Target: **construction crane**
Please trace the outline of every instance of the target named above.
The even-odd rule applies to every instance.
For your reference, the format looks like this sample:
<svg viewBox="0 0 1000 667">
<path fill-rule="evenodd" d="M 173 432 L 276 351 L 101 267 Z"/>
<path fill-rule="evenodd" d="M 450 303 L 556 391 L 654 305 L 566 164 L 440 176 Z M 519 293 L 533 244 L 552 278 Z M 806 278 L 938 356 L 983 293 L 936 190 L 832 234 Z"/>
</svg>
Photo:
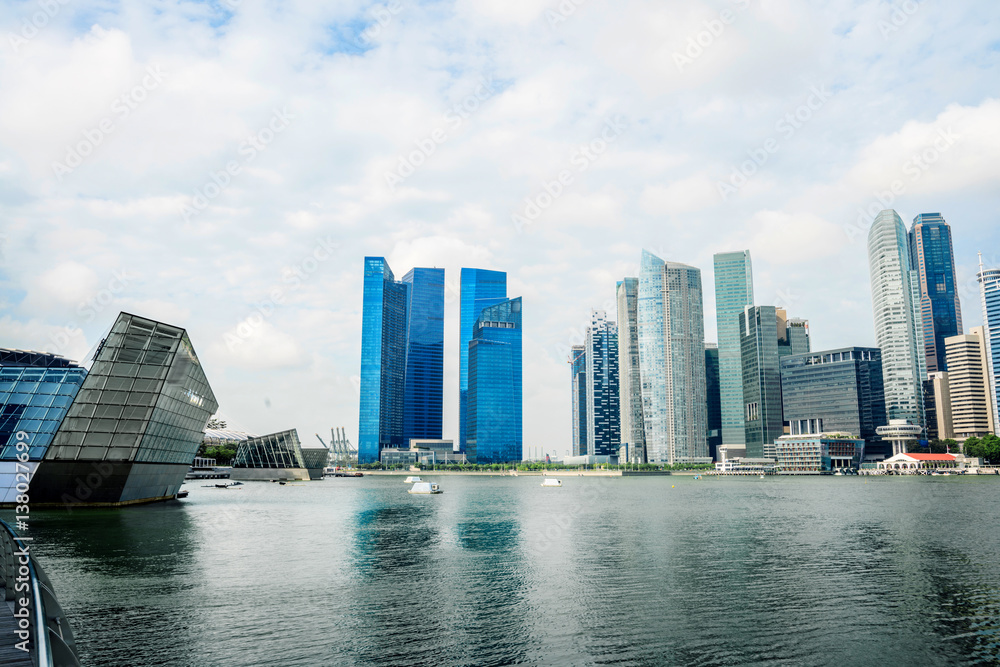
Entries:
<svg viewBox="0 0 1000 667">
<path fill-rule="evenodd" d="M 330 455 L 328 460 L 330 465 L 342 467 L 347 467 L 357 465 L 358 457 L 358 451 L 350 442 L 347 438 L 345 429 L 336 427 L 331 429 L 331 444 L 328 446 L 318 434 L 315 435 L 324 447 L 330 450 Z"/>
</svg>

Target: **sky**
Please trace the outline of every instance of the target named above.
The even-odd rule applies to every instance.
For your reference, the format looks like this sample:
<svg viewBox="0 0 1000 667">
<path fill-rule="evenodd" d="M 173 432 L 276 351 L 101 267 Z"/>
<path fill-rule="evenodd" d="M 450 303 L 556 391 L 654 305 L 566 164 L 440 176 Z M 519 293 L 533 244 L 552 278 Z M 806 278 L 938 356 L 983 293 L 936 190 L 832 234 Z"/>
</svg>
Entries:
<svg viewBox="0 0 1000 667">
<path fill-rule="evenodd" d="M 872 214 L 894 207 L 908 225 L 919 212 L 941 212 L 952 227 L 966 329 L 982 322 L 975 277 L 978 251 L 988 266 L 1000 265 L 1000 4 L 987 0 L 954 3 L 862 0 L 487 0 L 351 2 L 223 0 L 219 2 L 38 0 L 0 3 L 0 346 L 55 352 L 80 361 L 122 310 L 186 327 L 229 425 L 257 434 L 296 428 L 306 444 L 338 425 L 357 444 L 363 257 L 383 255 L 399 278 L 414 266 L 446 268 L 445 438 L 457 438 L 458 286 L 461 266 L 507 271 L 509 295 L 524 299 L 524 430 L 526 454 L 568 452 L 571 438 L 568 346 L 580 342 L 592 308 L 614 311 L 615 281 L 637 274 L 641 249 L 703 270 L 706 341 L 715 341 L 713 253 L 750 248 L 758 305 L 779 305 L 810 322 L 813 349 L 875 344 L 865 241 Z"/>
</svg>

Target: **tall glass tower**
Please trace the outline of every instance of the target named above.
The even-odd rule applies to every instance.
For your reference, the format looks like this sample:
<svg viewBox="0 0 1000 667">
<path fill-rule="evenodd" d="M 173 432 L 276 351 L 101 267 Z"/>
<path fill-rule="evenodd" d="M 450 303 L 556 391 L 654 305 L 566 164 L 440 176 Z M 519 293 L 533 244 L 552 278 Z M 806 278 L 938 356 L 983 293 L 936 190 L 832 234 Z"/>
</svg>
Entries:
<svg viewBox="0 0 1000 667">
<path fill-rule="evenodd" d="M 917 272 L 920 295 L 921 316 L 923 329 L 923 344 L 928 372 L 947 371 L 944 338 L 963 334 L 961 308 L 956 283 L 956 274 L 950 226 L 945 221 L 940 213 L 926 213 L 915 216 L 909 235 L 909 246 L 911 257 L 911 269 Z"/>
<path fill-rule="evenodd" d="M 672 463 L 708 456 L 707 435 L 707 410 L 702 289 L 699 269 L 679 263 L 669 263 L 647 251 L 643 251 L 638 289 L 637 313 L 640 369 L 642 384 L 643 414 L 647 457 L 650 463 Z"/>
<path fill-rule="evenodd" d="M 459 439 L 460 451 L 466 451 L 467 415 L 467 399 L 469 375 L 469 344 L 473 338 L 475 323 L 484 308 L 506 301 L 506 273 L 502 272 L 482 269 L 462 268 L 461 273 L 460 300 L 459 362 Z"/>
<path fill-rule="evenodd" d="M 743 387 L 739 317 L 746 307 L 753 305 L 753 286 L 750 250 L 714 254 L 715 291 L 719 354 L 720 400 L 722 420 L 722 444 L 745 444 Z"/>
<path fill-rule="evenodd" d="M 746 455 L 750 458 L 775 457 L 774 441 L 783 435 L 783 426 L 780 371 L 779 326 L 784 327 L 785 319 L 777 314 L 778 309 L 773 306 L 747 307 L 739 317 L 741 345 Z"/>
<path fill-rule="evenodd" d="M 887 419 L 903 419 L 921 427 L 925 426 L 922 382 L 926 376 L 926 360 L 924 352 L 917 272 L 911 269 L 908 236 L 901 219 L 893 209 L 881 211 L 875 219 L 869 232 L 868 249 L 876 340 L 882 356 Z"/>
<path fill-rule="evenodd" d="M 637 310 L 639 278 L 629 277 L 617 283 L 617 300 L 619 363 L 619 381 L 621 436 L 625 459 L 632 463 L 646 463 L 639 351 Z"/>
<path fill-rule="evenodd" d="M 983 311 L 984 335 L 986 342 L 988 383 L 991 393 L 990 399 L 994 423 L 993 428 L 993 433 L 1000 434 L 1000 268 L 984 268 L 981 254 L 978 276 Z"/>
<path fill-rule="evenodd" d="M 569 362 L 571 367 L 572 421 L 572 456 L 582 456 L 587 454 L 587 393 L 586 370 L 587 362 L 586 347 L 582 345 L 573 345 L 571 349 Z"/>
<path fill-rule="evenodd" d="M 467 454 L 470 461 L 477 463 L 494 463 L 521 462 L 523 452 L 522 415 L 522 303 L 519 297 L 483 309 L 473 326 L 473 337 L 469 344 L 468 357 L 467 430 L 466 434 Z"/>
<path fill-rule="evenodd" d="M 617 456 L 620 443 L 620 413 L 619 390 L 618 345 L 617 325 L 613 322 L 608 322 L 604 311 L 592 311 L 591 323 L 587 330 L 586 339 L 587 433 L 588 454 L 596 456 Z"/>
<path fill-rule="evenodd" d="M 719 352 L 716 344 L 706 343 L 705 348 L 707 404 L 707 436 L 709 455 L 715 460 L 717 456 L 717 447 L 722 444 L 721 427 L 721 416 L 719 379 Z"/>
<path fill-rule="evenodd" d="M 404 401 L 403 444 L 408 447 L 410 439 L 441 439 L 443 418 L 444 321 L 444 300 L 445 270 L 436 268 L 414 268 L 405 275 L 402 281 L 408 285 L 408 319 Z"/>
<path fill-rule="evenodd" d="M 364 275 L 361 370 L 360 382 L 359 463 L 378 462 L 381 448 L 404 446 L 403 416 L 404 408 L 409 284 L 395 281 L 393 274 L 385 259 L 380 257 L 366 257 Z"/>
</svg>

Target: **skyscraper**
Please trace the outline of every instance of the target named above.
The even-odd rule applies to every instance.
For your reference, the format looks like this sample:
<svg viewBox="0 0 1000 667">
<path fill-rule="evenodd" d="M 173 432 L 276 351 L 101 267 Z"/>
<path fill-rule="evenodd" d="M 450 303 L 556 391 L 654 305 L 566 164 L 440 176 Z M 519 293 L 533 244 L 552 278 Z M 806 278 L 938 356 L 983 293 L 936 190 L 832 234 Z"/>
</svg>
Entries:
<svg viewBox="0 0 1000 667">
<path fill-rule="evenodd" d="M 522 303 L 519 297 L 482 309 L 473 327 L 473 337 L 469 344 L 468 359 L 467 427 L 466 440 L 469 460 L 476 463 L 500 463 L 521 461 L 523 452 L 522 425 Z"/>
<path fill-rule="evenodd" d="M 445 270 L 436 268 L 413 268 L 401 280 L 408 285 L 408 314 L 403 425 L 403 446 L 408 447 L 411 439 L 442 439 L 443 417 L 444 331 L 444 296 Z"/>
<path fill-rule="evenodd" d="M 572 433 L 572 456 L 586 456 L 588 451 L 587 440 L 587 392 L 586 369 L 587 362 L 586 347 L 582 345 L 573 345 L 571 349 L 569 362 L 571 367 Z"/>
<path fill-rule="evenodd" d="M 896 212 L 890 209 L 882 211 L 875 219 L 869 232 L 868 249 L 875 328 L 877 345 L 881 349 L 887 414 L 888 419 L 905 419 L 918 426 L 924 427 L 922 384 L 926 376 L 922 329 L 919 304 L 919 289 L 916 272 L 911 270 L 908 237 L 902 221 Z"/>
<path fill-rule="evenodd" d="M 380 257 L 365 257 L 362 326 L 362 345 L 360 382 L 359 463 L 378 462 L 381 448 L 404 446 L 404 410 L 409 284 L 396 281 L 385 259 Z"/>
<path fill-rule="evenodd" d="M 1000 268 L 985 268 L 980 254 L 979 271 L 977 275 L 980 286 L 981 303 L 983 310 L 984 334 L 986 342 L 988 370 L 988 381 L 991 394 L 990 401 L 993 419 L 993 430 L 994 434 L 1000 434 Z"/>
<path fill-rule="evenodd" d="M 742 356 L 739 329 L 739 316 L 747 306 L 753 305 L 753 286 L 750 250 L 720 253 L 714 256 L 715 290 L 719 356 L 720 390 L 720 402 L 722 414 L 722 439 L 724 444 L 741 444 L 745 442 L 742 370 Z"/>
<path fill-rule="evenodd" d="M 617 304 L 619 359 L 619 379 L 621 439 L 625 451 L 621 454 L 626 462 L 642 463 L 646 461 L 645 455 L 641 379 L 640 373 L 637 311 L 639 279 L 632 277 L 628 277 L 617 283 Z"/>
<path fill-rule="evenodd" d="M 810 337 L 808 320 L 800 318 L 788 318 L 785 310 L 776 307 L 777 318 L 778 346 L 779 356 L 783 357 L 794 354 L 803 354 L 811 351 Z"/>
<path fill-rule="evenodd" d="M 637 311 L 640 372 L 641 376 L 646 455 L 650 463 L 673 463 L 708 456 L 703 304 L 700 269 L 682 264 L 667 262 L 647 251 L 643 251 L 638 289 Z"/>
<path fill-rule="evenodd" d="M 467 427 L 467 400 L 469 367 L 468 363 L 469 344 L 473 337 L 473 331 L 477 320 L 483 309 L 506 300 L 506 273 L 484 269 L 462 268 L 461 273 L 460 302 L 459 360 L 459 441 L 460 451 L 465 451 Z"/>
<path fill-rule="evenodd" d="M 707 417 L 707 442 L 710 456 L 715 460 L 717 456 L 717 449 L 719 445 L 723 444 L 721 432 L 720 380 L 719 371 L 719 353 L 717 345 L 710 343 L 706 343 L 705 348 L 706 379 Z"/>
<path fill-rule="evenodd" d="M 948 371 L 944 339 L 948 337 L 963 334 L 961 307 L 956 284 L 956 275 L 950 227 L 939 213 L 925 213 L 916 216 L 908 236 L 911 259 L 911 269 L 917 273 L 920 296 L 921 319 L 923 330 L 923 345 L 927 372 Z"/>
<path fill-rule="evenodd" d="M 741 342 L 746 454 L 748 458 L 774 457 L 774 441 L 783 435 L 779 343 L 779 322 L 784 326 L 784 319 L 779 319 L 775 306 L 757 306 L 746 308 L 739 318 Z"/>
<path fill-rule="evenodd" d="M 944 342 L 947 356 L 949 390 L 953 432 L 956 437 L 963 440 L 969 437 L 981 437 L 992 432 L 992 414 L 986 368 L 983 363 L 986 357 L 983 327 L 975 327 L 971 334 L 947 337 Z"/>
<path fill-rule="evenodd" d="M 599 456 L 617 456 L 621 440 L 620 431 L 620 413 L 617 324 L 608 322 L 604 311 L 592 311 L 591 322 L 586 334 L 587 439 L 588 455 Z"/>
</svg>

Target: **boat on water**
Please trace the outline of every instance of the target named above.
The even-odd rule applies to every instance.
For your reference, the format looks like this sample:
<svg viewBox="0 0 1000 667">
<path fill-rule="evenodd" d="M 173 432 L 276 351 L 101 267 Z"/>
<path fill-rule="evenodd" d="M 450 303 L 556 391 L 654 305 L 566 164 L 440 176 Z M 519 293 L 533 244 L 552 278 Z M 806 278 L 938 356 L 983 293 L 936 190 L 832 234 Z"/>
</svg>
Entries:
<svg viewBox="0 0 1000 667">
<path fill-rule="evenodd" d="M 185 498 L 189 495 L 189 491 L 185 490 L 181 490 L 183 491 L 178 491 L 175 497 L 178 499 Z"/>
<path fill-rule="evenodd" d="M 404 481 L 404 483 L 410 484 L 415 483 L 419 483 L 422 481 L 419 476 L 408 476 Z"/>
<path fill-rule="evenodd" d="M 562 485 L 561 480 L 552 478 L 544 479 L 541 485 L 543 487 L 561 487 Z"/>
<path fill-rule="evenodd" d="M 442 493 L 440 487 L 437 483 L 423 482 L 416 482 L 408 491 L 409 494 L 438 494 Z"/>
</svg>

